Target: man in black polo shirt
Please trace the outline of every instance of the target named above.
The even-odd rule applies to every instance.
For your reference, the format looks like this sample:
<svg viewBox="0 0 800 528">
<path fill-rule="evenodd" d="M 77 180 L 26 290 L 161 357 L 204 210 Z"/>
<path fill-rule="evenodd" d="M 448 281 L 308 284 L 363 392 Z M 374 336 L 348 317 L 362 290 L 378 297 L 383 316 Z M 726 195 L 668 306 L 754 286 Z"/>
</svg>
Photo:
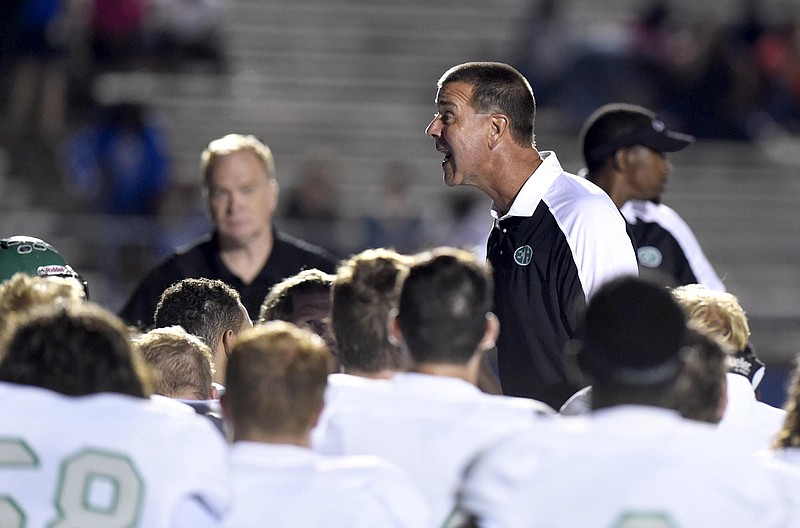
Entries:
<svg viewBox="0 0 800 528">
<path fill-rule="evenodd" d="M 495 280 L 494 311 L 502 324 L 497 344 L 500 381 L 505 394 L 535 398 L 557 409 L 578 388 L 568 380 L 564 358 L 564 344 L 576 334 L 576 312 L 599 286 L 615 276 L 637 273 L 636 258 L 621 215 L 607 195 L 596 186 L 563 170 L 553 152 L 540 152 L 535 148 L 534 133 L 535 100 L 528 81 L 512 67 L 499 63 L 467 63 L 450 68 L 438 81 L 437 113 L 425 132 L 435 140 L 436 149 L 443 153 L 444 182 L 449 186 L 472 185 L 493 199 L 492 214 L 495 219 L 487 249 Z"/>
<path fill-rule="evenodd" d="M 335 271 L 335 258 L 322 249 L 277 231 L 271 223 L 277 205 L 278 191 L 273 157 L 269 148 L 253 136 L 231 134 L 210 142 L 202 157 L 203 183 L 214 231 L 201 240 L 169 257 L 145 277 L 119 314 L 127 323 L 145 328 L 152 326 L 155 308 L 163 291 L 172 284 L 184 278 L 206 278 L 222 280 L 237 290 L 248 313 L 258 314 L 260 306 L 273 284 L 306 268 L 317 268 L 327 272 Z"/>
</svg>

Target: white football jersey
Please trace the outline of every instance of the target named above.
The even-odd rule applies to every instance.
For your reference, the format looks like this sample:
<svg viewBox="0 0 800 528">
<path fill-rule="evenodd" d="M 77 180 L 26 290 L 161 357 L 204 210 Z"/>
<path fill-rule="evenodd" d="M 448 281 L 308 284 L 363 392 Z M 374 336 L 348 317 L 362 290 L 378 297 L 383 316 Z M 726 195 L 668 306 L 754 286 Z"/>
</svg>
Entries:
<svg viewBox="0 0 800 528">
<path fill-rule="evenodd" d="M 753 387 L 748 379 L 740 374 L 728 373 L 726 377 L 727 381 L 727 405 L 722 419 L 718 425 L 717 432 L 723 442 L 747 452 L 756 452 L 770 448 L 776 437 L 782 428 L 786 417 L 785 410 L 773 407 L 756 399 Z"/>
<path fill-rule="evenodd" d="M 666 528 L 774 528 L 796 526 L 800 519 L 787 496 L 796 492 L 786 486 L 785 481 L 753 457 L 725 449 L 718 441 L 710 424 L 685 420 L 676 412 L 651 407 L 620 406 L 583 416 L 566 418 L 543 425 L 534 433 L 525 433 L 509 438 L 483 456 L 472 468 L 466 480 L 460 507 L 478 518 L 481 528 L 625 528 L 629 527 Z"/>
<path fill-rule="evenodd" d="M 271 528 L 418 528 L 427 526 L 429 514 L 426 503 L 420 492 L 407 476 L 394 466 L 376 457 L 326 457 L 306 448 L 285 444 L 272 444 L 249 442 L 235 442 L 230 451 L 233 485 L 233 505 L 224 522 L 225 528 L 259 528 L 267 526 Z"/>
<path fill-rule="evenodd" d="M 228 476 L 225 441 L 208 421 L 191 413 L 178 412 L 148 400 L 107 393 L 78 397 L 69 397 L 39 388 L 0 382 L 0 524 L 1 528 L 44 527 L 75 528 L 98 527 L 108 528 L 123 527 L 161 528 L 198 525 L 194 515 L 210 522 L 219 518 L 229 502 Z M 183 514 L 192 515 L 192 520 L 180 518 Z"/>
<path fill-rule="evenodd" d="M 461 379 L 412 373 L 398 373 L 390 380 L 360 388 L 359 382 L 348 385 L 353 395 L 336 397 L 323 413 L 325 428 L 314 437 L 314 449 L 329 454 L 368 454 L 380 456 L 396 464 L 412 478 L 423 491 L 433 513 L 431 526 L 441 526 L 453 510 L 463 474 L 475 455 L 513 431 L 533 426 L 539 413 L 554 413 L 551 408 L 532 400 L 484 394 L 471 384 Z"/>
</svg>

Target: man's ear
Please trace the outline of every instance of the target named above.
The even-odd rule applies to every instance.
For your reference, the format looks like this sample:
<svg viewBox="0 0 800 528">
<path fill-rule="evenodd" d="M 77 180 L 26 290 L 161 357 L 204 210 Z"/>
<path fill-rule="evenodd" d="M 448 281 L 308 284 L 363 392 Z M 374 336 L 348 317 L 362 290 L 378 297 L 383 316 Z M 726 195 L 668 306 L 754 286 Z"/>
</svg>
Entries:
<svg viewBox="0 0 800 528">
<path fill-rule="evenodd" d="M 499 334 L 500 324 L 494 313 L 488 312 L 486 315 L 486 328 L 483 336 L 478 346 L 479 350 L 484 351 L 492 349 L 495 345 L 496 340 Z"/>
<path fill-rule="evenodd" d="M 391 309 L 388 314 L 387 319 L 387 339 L 393 346 L 400 347 L 403 342 L 403 337 L 399 322 L 397 309 Z"/>
<path fill-rule="evenodd" d="M 277 209 L 279 200 L 280 188 L 277 181 L 274 177 L 269 180 L 270 194 L 270 201 L 269 206 L 270 210 L 274 213 Z"/>
<path fill-rule="evenodd" d="M 222 338 L 222 343 L 224 352 L 226 357 L 230 357 L 236 340 L 236 333 L 232 329 L 228 329 L 223 332 Z"/>
<path fill-rule="evenodd" d="M 224 421 L 230 423 L 231 419 L 230 412 L 227 400 L 225 394 L 222 394 L 219 398 L 220 406 L 222 413 Z"/>
<path fill-rule="evenodd" d="M 489 147 L 491 149 L 495 148 L 500 142 L 505 135 L 509 133 L 509 119 L 505 114 L 495 113 L 490 116 L 491 121 L 490 122 Z"/>
<path fill-rule="evenodd" d="M 614 154 L 611 158 L 612 167 L 618 171 L 622 171 L 626 170 L 629 164 L 628 159 L 629 154 L 629 150 L 625 148 L 619 148 Z"/>
</svg>

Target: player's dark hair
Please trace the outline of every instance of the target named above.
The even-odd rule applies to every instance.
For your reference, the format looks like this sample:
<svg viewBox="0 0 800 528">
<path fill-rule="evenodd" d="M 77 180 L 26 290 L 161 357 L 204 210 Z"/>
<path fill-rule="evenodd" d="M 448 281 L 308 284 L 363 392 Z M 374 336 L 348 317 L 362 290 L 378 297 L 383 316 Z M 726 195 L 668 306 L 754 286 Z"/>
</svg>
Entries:
<svg viewBox="0 0 800 528">
<path fill-rule="evenodd" d="M 491 309 L 493 290 L 492 280 L 485 267 L 480 264 L 466 251 L 447 248 L 441 248 L 432 251 L 412 266 L 402 285 L 399 303 L 398 321 L 411 356 L 415 362 L 465 364 L 472 358 L 486 330 L 486 317 Z"/>
<path fill-rule="evenodd" d="M 126 326 L 115 315 L 91 303 L 75 303 L 70 305 L 37 307 L 11 329 L 0 353 L 0 381 L 36 386 L 71 396 L 78 396 L 104 392 L 118 393 L 145 398 L 149 392 L 149 379 L 139 357 L 132 348 Z"/>
<path fill-rule="evenodd" d="M 236 290 L 221 280 L 204 278 L 187 278 L 173 284 L 163 292 L 157 306 L 154 318 L 156 327 L 181 326 L 188 332 L 202 338 L 209 347 L 214 348 L 226 330 L 239 331 L 243 323 L 243 314 L 241 309 L 240 296 Z"/>
<path fill-rule="evenodd" d="M 295 309 L 295 300 L 299 295 L 321 293 L 329 294 L 335 277 L 316 268 L 304 270 L 274 285 L 261 304 L 259 318 L 260 323 L 273 320 L 293 321 Z"/>
</svg>

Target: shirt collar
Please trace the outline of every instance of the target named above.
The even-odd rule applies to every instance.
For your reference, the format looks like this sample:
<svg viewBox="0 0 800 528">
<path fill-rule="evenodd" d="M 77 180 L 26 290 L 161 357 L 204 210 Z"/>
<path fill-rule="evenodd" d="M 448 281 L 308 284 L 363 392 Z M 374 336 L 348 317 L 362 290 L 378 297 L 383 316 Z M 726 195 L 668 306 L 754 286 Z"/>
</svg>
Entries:
<svg viewBox="0 0 800 528">
<path fill-rule="evenodd" d="M 314 463 L 322 458 L 322 456 L 305 447 L 288 444 L 274 444 L 245 441 L 237 441 L 230 448 L 230 455 L 233 460 L 245 462 L 249 464 L 274 467 L 306 466 Z"/>
<path fill-rule="evenodd" d="M 437 393 L 452 396 L 457 396 L 467 397 L 482 393 L 476 386 L 460 378 L 432 375 L 414 372 L 400 372 L 391 379 L 391 383 L 398 387 L 404 387 L 411 392 L 419 392 L 423 394 L 432 394 Z"/>
<path fill-rule="evenodd" d="M 501 220 L 513 216 L 528 217 L 532 215 L 545 193 L 560 174 L 564 172 L 554 152 L 550 151 L 539 152 L 543 161 L 529 177 L 521 188 L 508 211 L 504 216 L 500 217 L 494 206 L 490 214 L 497 220 Z"/>
</svg>

